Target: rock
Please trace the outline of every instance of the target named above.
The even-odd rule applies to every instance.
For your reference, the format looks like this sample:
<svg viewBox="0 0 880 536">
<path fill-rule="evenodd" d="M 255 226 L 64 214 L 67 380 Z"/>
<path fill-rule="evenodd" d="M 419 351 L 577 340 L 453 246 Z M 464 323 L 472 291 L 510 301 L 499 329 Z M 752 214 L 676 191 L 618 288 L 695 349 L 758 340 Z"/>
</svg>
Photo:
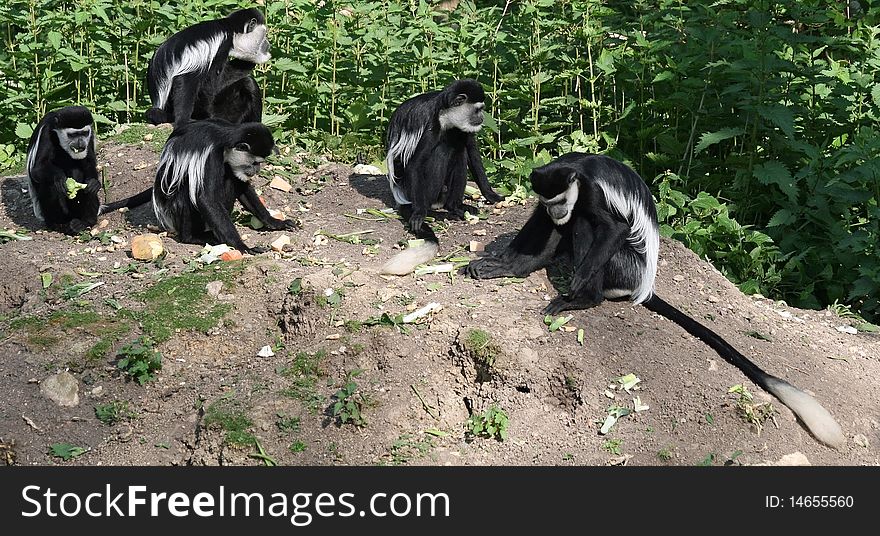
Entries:
<svg viewBox="0 0 880 536">
<path fill-rule="evenodd" d="M 153 233 L 138 235 L 133 238 L 131 242 L 131 247 L 132 257 L 139 260 L 154 260 L 160 256 L 164 250 L 163 244 L 161 238 L 157 235 Z"/>
<path fill-rule="evenodd" d="M 40 390 L 42 394 L 60 406 L 67 407 L 73 407 L 79 405 L 78 386 L 78 380 L 70 373 L 65 371 L 48 377 L 40 383 Z"/>
<path fill-rule="evenodd" d="M 232 250 L 222 253 L 219 258 L 223 261 L 230 261 L 239 260 L 243 258 L 242 253 L 237 250 Z"/>
<path fill-rule="evenodd" d="M 472 240 L 471 242 L 470 240 L 469 251 L 472 252 L 480 252 L 485 250 L 485 245 L 481 242 Z"/>
<path fill-rule="evenodd" d="M 222 290 L 223 282 L 218 280 L 219 281 L 213 281 L 207 284 L 206 288 L 208 295 L 214 298 L 217 298 Z"/>
<path fill-rule="evenodd" d="M 257 355 L 260 357 L 273 357 L 275 354 L 269 345 L 264 345 L 260 350 Z"/>
<path fill-rule="evenodd" d="M 290 244 L 291 242 L 290 238 L 286 235 L 282 235 L 279 237 L 270 244 L 270 246 L 274 251 L 279 252 L 283 251 L 285 246 Z"/>
<path fill-rule="evenodd" d="M 866 448 L 870 447 L 869 446 L 869 441 L 867 437 L 863 434 L 856 434 L 853 438 L 854 443 L 859 446 Z"/>
<path fill-rule="evenodd" d="M 364 164 L 357 164 L 353 169 L 354 173 L 358 174 L 375 175 L 383 175 L 383 173 L 378 167 L 370 165 Z"/>
<path fill-rule="evenodd" d="M 269 186 L 272 188 L 286 192 L 290 192 L 292 190 L 292 186 L 285 180 L 281 177 L 276 175 L 270 183 Z"/>
<path fill-rule="evenodd" d="M 760 466 L 812 466 L 807 457 L 802 453 L 798 451 L 784 456 L 779 460 L 775 462 L 768 462 L 770 461 L 754 464 Z"/>
<path fill-rule="evenodd" d="M 720 302 L 720 298 L 714 295 L 709 295 L 707 299 L 710 303 L 716 303 Z"/>
</svg>

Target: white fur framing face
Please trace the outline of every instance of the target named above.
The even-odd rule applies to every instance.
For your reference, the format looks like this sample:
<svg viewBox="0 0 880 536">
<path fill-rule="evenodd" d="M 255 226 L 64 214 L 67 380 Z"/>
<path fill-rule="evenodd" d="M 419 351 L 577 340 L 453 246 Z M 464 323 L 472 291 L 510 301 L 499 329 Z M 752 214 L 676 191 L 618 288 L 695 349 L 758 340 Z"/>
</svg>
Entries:
<svg viewBox="0 0 880 536">
<path fill-rule="evenodd" d="M 548 199 L 538 195 L 540 201 L 545 207 L 555 225 L 564 225 L 570 220 L 573 209 L 578 199 L 579 193 L 579 181 L 574 179 L 570 184 L 566 191 L 552 198 Z"/>
<path fill-rule="evenodd" d="M 81 129 L 73 128 L 69 128 L 53 129 L 58 137 L 59 143 L 73 160 L 81 160 L 87 157 L 89 145 L 93 144 L 91 126 L 87 126 Z"/>
<path fill-rule="evenodd" d="M 233 36 L 233 46 L 229 53 L 230 57 L 259 64 L 267 62 L 271 57 L 269 50 L 269 43 L 267 39 L 267 26 L 262 24 L 252 25 L 253 21 L 243 28 L 243 33 L 235 33 Z"/>
<path fill-rule="evenodd" d="M 483 123 L 483 115 L 484 103 L 480 102 L 476 103 L 471 103 L 466 101 L 458 105 L 442 110 L 439 115 L 441 130 L 447 130 L 451 128 L 457 128 L 463 132 L 470 133 L 478 132 L 481 128 Z M 460 97 L 466 97 L 462 94 Z"/>
<path fill-rule="evenodd" d="M 264 158 L 252 154 L 247 150 L 240 148 L 232 148 L 224 150 L 224 160 L 230 167 L 237 178 L 245 182 L 249 182 L 258 174 Z"/>
</svg>

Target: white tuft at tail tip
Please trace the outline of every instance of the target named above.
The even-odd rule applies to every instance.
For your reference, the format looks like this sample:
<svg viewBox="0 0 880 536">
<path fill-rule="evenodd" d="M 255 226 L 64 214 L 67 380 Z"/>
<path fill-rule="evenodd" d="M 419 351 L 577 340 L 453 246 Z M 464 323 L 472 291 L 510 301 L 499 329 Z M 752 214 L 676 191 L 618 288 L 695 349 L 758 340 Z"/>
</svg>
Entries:
<svg viewBox="0 0 880 536">
<path fill-rule="evenodd" d="M 393 257 L 388 261 L 379 269 L 379 273 L 391 275 L 406 275 L 412 272 L 416 266 L 427 262 L 434 258 L 438 250 L 438 244 L 431 242 L 427 242 L 414 248 L 409 248 Z"/>
<path fill-rule="evenodd" d="M 774 378 L 768 381 L 768 390 L 773 394 L 796 414 L 817 440 L 833 448 L 840 448 L 846 444 L 846 438 L 841 428 L 828 411 L 809 395 L 784 381 Z"/>
</svg>

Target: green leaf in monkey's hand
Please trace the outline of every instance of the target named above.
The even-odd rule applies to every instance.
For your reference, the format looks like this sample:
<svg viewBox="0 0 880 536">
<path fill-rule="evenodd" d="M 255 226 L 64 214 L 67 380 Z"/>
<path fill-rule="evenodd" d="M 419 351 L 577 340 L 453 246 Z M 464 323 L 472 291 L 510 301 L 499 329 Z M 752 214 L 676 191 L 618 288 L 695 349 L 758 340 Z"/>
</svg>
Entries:
<svg viewBox="0 0 880 536">
<path fill-rule="evenodd" d="M 65 184 L 67 191 L 67 195 L 69 199 L 74 199 L 77 195 L 79 191 L 86 188 L 86 185 L 80 183 L 76 181 L 72 178 L 66 178 Z"/>
</svg>

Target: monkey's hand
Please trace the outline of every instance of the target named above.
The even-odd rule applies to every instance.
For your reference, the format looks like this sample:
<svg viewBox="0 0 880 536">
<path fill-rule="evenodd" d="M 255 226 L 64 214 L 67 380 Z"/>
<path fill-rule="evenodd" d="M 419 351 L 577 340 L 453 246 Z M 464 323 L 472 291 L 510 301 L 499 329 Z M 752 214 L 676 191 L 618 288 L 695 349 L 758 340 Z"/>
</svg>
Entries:
<svg viewBox="0 0 880 536">
<path fill-rule="evenodd" d="M 560 313 L 566 310 L 573 309 L 572 303 L 562 296 L 558 296 L 558 297 L 552 300 L 543 310 L 543 314 L 548 315 L 555 315 Z"/>
<path fill-rule="evenodd" d="M 508 276 L 513 276 L 508 263 L 497 257 L 483 257 L 472 261 L 461 270 L 473 279 L 489 279 Z"/>
<path fill-rule="evenodd" d="M 269 251 L 269 248 L 262 246 L 253 246 L 255 247 L 251 247 L 245 248 L 245 252 L 251 255 L 258 255 L 266 252 Z"/>
<path fill-rule="evenodd" d="M 287 219 L 283 220 L 275 218 L 272 218 L 265 222 L 267 227 L 272 230 L 295 230 L 301 228 L 301 223 L 295 220 L 291 219 Z"/>
<path fill-rule="evenodd" d="M 409 228 L 412 233 L 416 233 L 420 232 L 424 224 L 424 220 L 425 216 L 413 212 L 409 220 Z"/>
<path fill-rule="evenodd" d="M 85 191 L 90 194 L 96 194 L 101 189 L 101 185 L 100 181 L 96 178 L 92 178 L 88 180 L 85 189 Z"/>
</svg>

